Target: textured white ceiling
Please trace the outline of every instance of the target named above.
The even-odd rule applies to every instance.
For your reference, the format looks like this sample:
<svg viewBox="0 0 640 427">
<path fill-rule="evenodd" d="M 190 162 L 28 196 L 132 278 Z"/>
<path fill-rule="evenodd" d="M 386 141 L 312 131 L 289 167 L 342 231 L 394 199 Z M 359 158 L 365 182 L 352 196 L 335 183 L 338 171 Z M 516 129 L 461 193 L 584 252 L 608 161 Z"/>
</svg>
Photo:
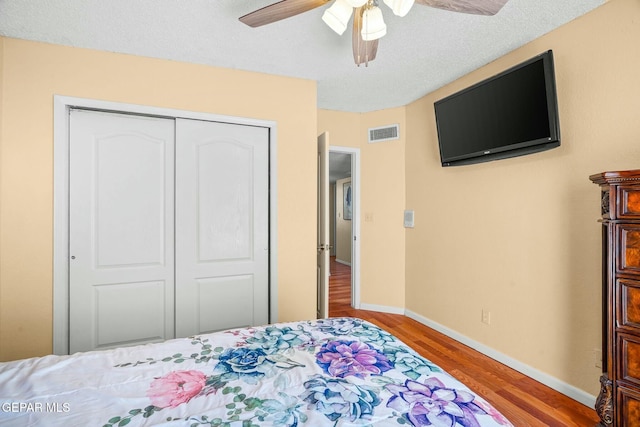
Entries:
<svg viewBox="0 0 640 427">
<path fill-rule="evenodd" d="M 377 58 L 366 67 L 356 67 L 352 58 L 350 28 L 340 37 L 320 20 L 327 6 L 259 28 L 251 28 L 239 22 L 238 17 L 277 1 L 270 0 L 0 0 L 0 35 L 16 38 L 87 48 L 310 79 L 318 82 L 318 108 L 343 111 L 364 112 L 405 105 L 491 61 L 603 4 L 607 0 L 510 0 L 498 14 L 492 17 L 469 15 L 444 11 L 416 4 L 405 18 L 397 17 L 380 1 L 389 32 L 380 41 Z"/>
</svg>

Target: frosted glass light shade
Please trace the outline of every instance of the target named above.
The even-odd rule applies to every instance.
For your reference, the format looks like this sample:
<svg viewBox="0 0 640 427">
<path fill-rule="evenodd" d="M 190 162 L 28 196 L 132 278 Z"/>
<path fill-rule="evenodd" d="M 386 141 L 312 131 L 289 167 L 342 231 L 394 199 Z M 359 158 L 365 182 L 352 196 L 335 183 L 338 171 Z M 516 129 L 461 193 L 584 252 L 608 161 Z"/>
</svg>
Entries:
<svg viewBox="0 0 640 427">
<path fill-rule="evenodd" d="M 386 34 L 386 25 L 384 22 L 382 12 L 379 7 L 373 7 L 364 11 L 362 19 L 362 26 L 361 35 L 363 40 L 368 41 L 379 39 Z"/>
<path fill-rule="evenodd" d="M 415 0 L 384 0 L 385 4 L 392 9 L 393 13 L 398 16 L 403 17 L 407 14 L 413 5 Z"/>
<path fill-rule="evenodd" d="M 335 0 L 334 4 L 324 12 L 322 19 L 328 26 L 338 34 L 342 35 L 346 29 L 350 18 L 353 12 L 353 8 L 348 4 L 346 0 Z"/>
<path fill-rule="evenodd" d="M 367 3 L 367 0 L 346 0 L 346 1 L 351 7 L 355 8 L 360 7 Z"/>
</svg>

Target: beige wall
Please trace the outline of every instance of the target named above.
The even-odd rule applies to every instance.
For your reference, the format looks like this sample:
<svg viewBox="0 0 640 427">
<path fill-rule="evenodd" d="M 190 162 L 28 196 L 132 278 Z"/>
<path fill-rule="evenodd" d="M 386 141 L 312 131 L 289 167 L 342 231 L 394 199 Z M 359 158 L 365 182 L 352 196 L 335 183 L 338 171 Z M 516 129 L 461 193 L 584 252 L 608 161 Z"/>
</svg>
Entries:
<svg viewBox="0 0 640 427">
<path fill-rule="evenodd" d="M 335 185 L 336 193 L 335 201 L 336 209 L 336 240 L 335 244 L 336 254 L 336 260 L 347 264 L 351 264 L 351 256 L 352 248 L 351 244 L 352 228 L 352 220 L 344 220 L 344 194 L 343 187 L 345 183 L 351 183 L 351 178 L 347 178 L 345 179 L 337 180 Z M 352 187 L 352 195 L 354 190 Z"/>
<path fill-rule="evenodd" d="M 316 228 L 316 142 L 317 118 L 315 82 L 183 63 L 0 38 L 1 83 L 0 142 L 0 361 L 46 354 L 52 352 L 52 306 L 53 94 L 271 120 L 277 122 L 278 212 L 278 289 L 279 321 L 313 318 L 315 314 Z"/>
<path fill-rule="evenodd" d="M 601 266 L 600 261 L 599 190 L 587 177 L 600 171 L 640 168 L 640 48 L 640 3 L 636 0 L 612 0 L 594 11 L 407 106 L 406 178 L 407 205 L 416 210 L 416 227 L 406 232 L 406 308 L 549 375 L 594 395 L 598 393 L 600 372 L 595 366 L 594 350 L 600 347 Z M 554 50 L 562 142 L 561 147 L 539 154 L 469 166 L 446 168 L 440 166 L 433 107 L 435 101 L 548 49 Z M 481 323 L 481 309 L 491 310 L 491 326 Z"/>
<path fill-rule="evenodd" d="M 405 242 L 403 223 L 403 212 L 405 204 L 405 178 L 404 174 L 405 152 L 405 107 L 363 114 L 323 110 L 318 110 L 318 133 L 328 131 L 330 136 L 330 145 L 359 148 L 361 156 L 360 212 L 361 230 L 360 242 L 361 254 L 361 302 L 365 307 L 382 308 L 404 308 L 405 300 L 404 286 Z M 400 125 L 400 139 L 392 141 L 372 144 L 367 143 L 367 129 L 396 123 Z"/>
</svg>

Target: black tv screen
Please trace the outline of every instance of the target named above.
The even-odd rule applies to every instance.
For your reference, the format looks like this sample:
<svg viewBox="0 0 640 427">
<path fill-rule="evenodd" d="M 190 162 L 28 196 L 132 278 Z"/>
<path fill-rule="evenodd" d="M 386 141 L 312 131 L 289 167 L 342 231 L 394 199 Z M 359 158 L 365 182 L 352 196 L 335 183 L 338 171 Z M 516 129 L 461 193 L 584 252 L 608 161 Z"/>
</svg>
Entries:
<svg viewBox="0 0 640 427">
<path fill-rule="evenodd" d="M 517 156 L 550 149 L 560 145 L 560 135 L 553 58 L 553 54 L 550 50 L 492 77 L 434 103 L 442 167 L 476 163 Z"/>
</svg>

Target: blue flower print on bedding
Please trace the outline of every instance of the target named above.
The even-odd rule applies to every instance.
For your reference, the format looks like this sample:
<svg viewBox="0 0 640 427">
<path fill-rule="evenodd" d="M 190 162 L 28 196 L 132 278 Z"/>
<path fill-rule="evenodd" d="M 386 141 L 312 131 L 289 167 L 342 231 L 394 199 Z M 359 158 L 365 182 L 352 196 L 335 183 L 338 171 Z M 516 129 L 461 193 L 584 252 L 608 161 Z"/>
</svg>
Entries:
<svg viewBox="0 0 640 427">
<path fill-rule="evenodd" d="M 214 369 L 214 373 L 220 374 L 222 380 L 226 382 L 239 379 L 251 384 L 255 384 L 272 370 L 273 364 L 267 357 L 265 351 L 261 349 L 241 348 L 228 348 L 218 357 L 218 363 Z"/>
<path fill-rule="evenodd" d="M 352 422 L 363 419 L 366 420 L 371 417 L 375 409 L 381 402 L 375 391 L 367 387 L 355 385 L 346 380 L 335 378 L 327 378 L 320 375 L 315 375 L 304 383 L 305 392 L 299 397 L 308 404 L 310 409 L 320 412 L 330 420 L 334 422 L 342 418 L 347 418 Z"/>
<path fill-rule="evenodd" d="M 345 317 L 347 318 L 335 318 L 319 319 L 314 325 L 316 329 L 322 332 L 336 336 L 341 336 L 353 334 L 354 329 L 360 329 L 364 323 L 361 319 Z"/>
<path fill-rule="evenodd" d="M 258 347 L 270 354 L 277 352 L 304 346 L 312 339 L 309 335 L 302 330 L 297 330 L 290 327 L 285 327 L 281 328 L 273 326 L 269 326 L 261 330 L 256 330 L 254 334 L 250 337 L 246 338 L 245 342 L 249 346 L 254 348 Z"/>
<path fill-rule="evenodd" d="M 433 372 L 443 372 L 438 366 L 414 353 L 406 351 L 407 350 L 398 349 L 394 352 L 390 352 L 385 348 L 385 353 L 394 364 L 395 368 L 411 379 L 416 380 L 422 375 L 428 376 Z"/>
<path fill-rule="evenodd" d="M 383 345 L 394 341 L 394 336 L 374 325 L 367 323 L 360 319 L 354 318 L 331 318 L 329 319 L 321 319 L 317 321 L 314 327 L 324 333 L 333 335 L 337 337 L 349 335 L 355 337 L 366 338 L 364 341 L 375 343 L 379 345 Z"/>
</svg>

